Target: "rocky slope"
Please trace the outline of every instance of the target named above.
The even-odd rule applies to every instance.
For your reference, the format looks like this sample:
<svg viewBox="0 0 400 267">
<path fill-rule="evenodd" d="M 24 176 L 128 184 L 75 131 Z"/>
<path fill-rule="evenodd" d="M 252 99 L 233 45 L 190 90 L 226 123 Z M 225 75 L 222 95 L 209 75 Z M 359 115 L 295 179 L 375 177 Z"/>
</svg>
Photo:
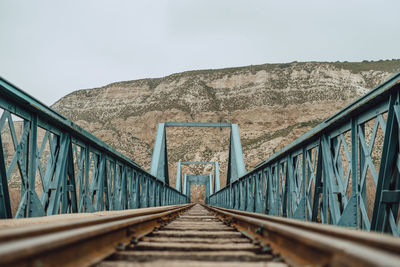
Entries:
<svg viewBox="0 0 400 267">
<path fill-rule="evenodd" d="M 227 122 L 238 123 L 240 131 L 246 166 L 248 170 L 341 108 L 377 85 L 396 72 L 400 70 L 400 60 L 385 61 L 352 63 L 344 62 L 329 63 L 323 62 L 314 62 L 278 64 L 270 64 L 224 69 L 191 71 L 172 75 L 162 78 L 146 79 L 113 83 L 100 88 L 79 90 L 62 98 L 53 105 L 55 109 L 148 169 L 151 161 L 152 150 L 156 133 L 157 123 L 166 121 L 191 122 Z M 229 129 L 207 128 L 167 128 L 169 164 L 171 184 L 175 184 L 176 165 L 178 161 L 218 161 L 221 166 L 221 176 L 224 184 L 227 165 L 229 137 Z M 211 171 L 211 166 L 187 166 L 184 170 L 188 173 L 207 173 Z M 204 192 L 194 190 L 196 195 Z"/>
</svg>

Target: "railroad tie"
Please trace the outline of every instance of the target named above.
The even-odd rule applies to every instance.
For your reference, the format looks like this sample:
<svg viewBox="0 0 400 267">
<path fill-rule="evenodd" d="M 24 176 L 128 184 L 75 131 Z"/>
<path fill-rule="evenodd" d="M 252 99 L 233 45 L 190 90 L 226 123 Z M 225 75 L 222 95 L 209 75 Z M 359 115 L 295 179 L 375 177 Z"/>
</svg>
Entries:
<svg viewBox="0 0 400 267">
<path fill-rule="evenodd" d="M 196 205 L 182 214 L 176 219 L 162 228 L 154 231 L 137 242 L 133 242 L 123 250 L 118 251 L 108 258 L 96 265 L 97 267 L 120 266 L 201 266 L 273 266 L 279 267 L 287 266 L 279 256 L 274 255 L 270 252 L 264 252 L 261 247 L 255 244 L 249 239 L 233 228 L 226 225 L 206 209 L 200 205 Z"/>
</svg>

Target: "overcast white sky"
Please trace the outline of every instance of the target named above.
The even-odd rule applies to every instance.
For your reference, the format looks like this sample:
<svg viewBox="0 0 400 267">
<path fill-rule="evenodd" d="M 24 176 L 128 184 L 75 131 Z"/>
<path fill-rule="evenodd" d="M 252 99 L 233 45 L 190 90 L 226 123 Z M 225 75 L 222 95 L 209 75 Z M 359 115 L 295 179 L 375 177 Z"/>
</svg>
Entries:
<svg viewBox="0 0 400 267">
<path fill-rule="evenodd" d="M 70 0 L 66 1 L 46 0 L 0 0 L 0 75 L 35 97 L 49 105 L 66 94 L 78 89 L 98 87 L 116 81 L 163 76 L 187 70 L 297 61 L 355 61 L 400 58 L 400 0 L 339 0 L 265 1 L 245 0 L 241 1 L 227 0 L 155 0 L 151 1 L 115 0 Z"/>
</svg>

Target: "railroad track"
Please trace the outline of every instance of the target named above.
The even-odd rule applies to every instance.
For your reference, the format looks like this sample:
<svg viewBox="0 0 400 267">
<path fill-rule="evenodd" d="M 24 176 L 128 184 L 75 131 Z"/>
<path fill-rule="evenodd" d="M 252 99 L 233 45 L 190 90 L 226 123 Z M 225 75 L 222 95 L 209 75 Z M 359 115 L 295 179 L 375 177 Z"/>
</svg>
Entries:
<svg viewBox="0 0 400 267">
<path fill-rule="evenodd" d="M 0 230 L 0 266 L 94 266 L 98 267 L 117 266 L 270 266 L 299 266 L 303 265 L 314 266 L 400 266 L 400 239 L 385 235 L 358 231 L 342 228 L 240 211 L 207 206 L 188 204 L 126 211 L 92 218 L 83 218 L 71 221 Z"/>
<path fill-rule="evenodd" d="M 193 204 L 169 206 L 122 211 L 119 213 L 111 212 L 111 215 L 102 215 L 97 217 L 83 218 L 75 220 L 69 220 L 65 222 L 59 222 L 0 230 L 0 266 L 89 266 L 99 262 L 116 251 L 122 249 L 130 244 L 132 240 L 139 239 L 151 232 L 156 228 L 161 227 L 176 217 L 180 214 L 193 206 Z"/>
<path fill-rule="evenodd" d="M 115 253 L 110 257 L 95 267 L 127 266 L 129 264 L 143 266 L 247 266 L 271 266 L 265 263 L 274 262 L 272 266 L 281 267 L 287 266 L 278 255 L 273 255 L 271 251 L 265 252 L 262 247 L 252 242 L 235 229 L 226 225 L 204 207 L 199 205 L 195 206 L 161 229 L 155 231 L 138 242 L 130 245 L 122 250 Z"/>
<path fill-rule="evenodd" d="M 400 239 L 389 235 L 384 234 L 372 233 L 335 226 L 319 224 L 273 216 L 216 207 L 207 206 L 216 216 L 229 225 L 236 228 L 251 239 L 263 246 L 270 247 L 275 253 L 279 253 L 289 265 L 298 266 L 400 266 Z"/>
</svg>

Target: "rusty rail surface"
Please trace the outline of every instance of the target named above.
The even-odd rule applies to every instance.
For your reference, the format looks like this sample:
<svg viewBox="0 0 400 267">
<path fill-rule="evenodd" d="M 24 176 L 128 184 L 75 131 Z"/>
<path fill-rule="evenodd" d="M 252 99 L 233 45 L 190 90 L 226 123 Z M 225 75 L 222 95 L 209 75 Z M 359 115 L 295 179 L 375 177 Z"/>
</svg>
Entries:
<svg viewBox="0 0 400 267">
<path fill-rule="evenodd" d="M 130 210 L 120 214 L 104 215 L 104 216 L 79 219 L 75 221 L 59 222 L 48 224 L 36 225 L 20 228 L 4 229 L 0 230 L 0 266 L 87 266 L 95 263 L 101 260 L 127 245 L 133 240 L 138 239 L 151 232 L 156 228 L 160 227 L 194 205 L 192 204 L 187 204 L 183 205 L 178 205 Z"/>
<path fill-rule="evenodd" d="M 260 243 L 260 245 L 265 246 L 265 250 L 271 249 L 276 253 L 280 253 L 287 263 L 298 266 L 400 266 L 400 239 L 384 234 L 363 232 L 358 230 L 347 229 L 342 227 L 330 226 L 279 217 L 212 206 L 205 206 L 224 222 L 234 227 L 250 238 Z"/>
<path fill-rule="evenodd" d="M 134 241 L 123 249 L 116 252 L 92 267 L 138 266 L 142 267 L 147 266 L 190 267 L 198 266 L 219 267 L 254 267 L 259 266 L 289 267 L 279 255 L 275 255 L 271 252 L 265 252 L 262 247 L 248 238 L 232 227 L 226 225 L 208 210 L 200 205 L 195 205 L 170 223 L 146 236 L 139 240 Z"/>
</svg>

